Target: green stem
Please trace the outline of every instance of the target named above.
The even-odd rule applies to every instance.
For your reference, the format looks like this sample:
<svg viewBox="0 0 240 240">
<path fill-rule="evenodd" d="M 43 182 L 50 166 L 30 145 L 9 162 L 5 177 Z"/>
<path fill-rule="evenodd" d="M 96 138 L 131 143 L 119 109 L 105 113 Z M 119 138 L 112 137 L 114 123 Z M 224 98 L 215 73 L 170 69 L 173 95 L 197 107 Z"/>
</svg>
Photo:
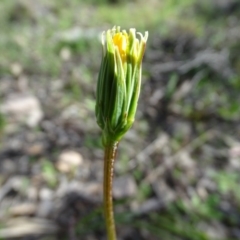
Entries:
<svg viewBox="0 0 240 240">
<path fill-rule="evenodd" d="M 117 240 L 115 226 L 112 196 L 112 187 L 114 171 L 114 161 L 115 159 L 118 146 L 118 142 L 112 142 L 114 143 L 110 143 L 105 146 L 104 159 L 104 172 L 103 189 L 104 213 L 107 231 L 108 240 Z"/>
</svg>

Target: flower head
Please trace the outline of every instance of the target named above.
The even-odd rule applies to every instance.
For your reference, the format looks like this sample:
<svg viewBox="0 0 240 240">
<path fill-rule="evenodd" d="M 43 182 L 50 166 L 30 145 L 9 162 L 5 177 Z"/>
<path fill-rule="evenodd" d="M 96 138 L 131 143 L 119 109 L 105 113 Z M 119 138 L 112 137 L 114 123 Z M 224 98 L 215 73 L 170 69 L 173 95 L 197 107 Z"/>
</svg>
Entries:
<svg viewBox="0 0 240 240">
<path fill-rule="evenodd" d="M 139 96 L 141 83 L 141 70 L 142 60 L 144 53 L 148 34 L 146 31 L 144 37 L 141 33 L 137 33 L 138 37 L 136 35 L 136 30 L 132 28 L 127 32 L 118 27 L 109 30 L 105 33 L 102 34 L 103 56 L 99 74 L 97 88 L 96 113 L 97 123 L 103 131 L 103 143 L 105 144 L 109 141 L 119 141 L 122 137 L 133 124 Z"/>
</svg>

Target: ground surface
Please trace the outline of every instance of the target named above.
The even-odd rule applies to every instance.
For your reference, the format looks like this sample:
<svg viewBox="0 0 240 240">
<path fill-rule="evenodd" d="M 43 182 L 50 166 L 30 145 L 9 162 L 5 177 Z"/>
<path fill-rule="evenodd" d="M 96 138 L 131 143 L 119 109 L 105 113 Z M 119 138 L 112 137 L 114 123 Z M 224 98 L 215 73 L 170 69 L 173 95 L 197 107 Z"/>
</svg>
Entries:
<svg viewBox="0 0 240 240">
<path fill-rule="evenodd" d="M 207 1 L 157 1 L 151 0 L 147 6 L 142 0 L 119 3 L 68 1 L 14 1 L 2 0 L 0 4 L 0 21 L 1 25 L 0 50 L 0 239 L 42 240 L 67 239 L 95 240 L 106 239 L 103 219 L 101 214 L 103 153 L 99 128 L 96 124 L 94 114 L 96 81 L 101 59 L 100 32 L 118 24 L 127 28 L 134 26 L 142 31 L 148 30 L 150 35 L 143 66 L 143 80 L 142 91 L 135 123 L 120 144 L 115 169 L 114 197 L 118 236 L 123 240 L 163 240 L 240 240 L 240 124 L 240 69 L 240 27 L 240 5 L 238 1 L 213 0 L 210 5 Z"/>
</svg>

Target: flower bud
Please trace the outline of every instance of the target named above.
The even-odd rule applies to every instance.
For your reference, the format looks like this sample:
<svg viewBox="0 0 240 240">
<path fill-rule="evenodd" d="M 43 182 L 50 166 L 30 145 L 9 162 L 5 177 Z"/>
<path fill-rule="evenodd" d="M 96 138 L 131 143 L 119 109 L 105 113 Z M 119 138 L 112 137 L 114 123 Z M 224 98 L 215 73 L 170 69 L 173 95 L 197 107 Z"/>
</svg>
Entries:
<svg viewBox="0 0 240 240">
<path fill-rule="evenodd" d="M 96 106 L 95 111 L 98 124 L 103 131 L 103 144 L 105 145 L 110 142 L 114 142 L 119 141 L 132 125 L 134 121 L 141 85 L 141 77 L 142 61 L 148 36 L 148 32 L 145 32 L 144 37 L 141 33 L 137 33 L 138 37 L 136 35 L 136 29 L 131 28 L 128 33 L 124 30 L 121 31 L 119 27 L 107 31 L 102 34 L 103 55 L 99 74 L 98 78 L 96 98 Z"/>
</svg>

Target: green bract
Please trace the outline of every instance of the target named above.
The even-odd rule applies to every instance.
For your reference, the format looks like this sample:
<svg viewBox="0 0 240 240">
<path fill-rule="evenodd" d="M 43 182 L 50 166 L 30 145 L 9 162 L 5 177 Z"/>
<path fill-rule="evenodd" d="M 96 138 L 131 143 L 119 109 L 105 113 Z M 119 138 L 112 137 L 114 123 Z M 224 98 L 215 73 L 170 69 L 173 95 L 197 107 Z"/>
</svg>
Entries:
<svg viewBox="0 0 240 240">
<path fill-rule="evenodd" d="M 105 145 L 110 142 L 114 142 L 119 141 L 132 125 L 134 121 L 141 85 L 141 70 L 142 60 L 144 53 L 148 34 L 146 31 L 144 37 L 141 33 L 137 33 L 138 39 L 136 35 L 136 30 L 132 28 L 128 33 L 124 30 L 120 31 L 120 27 L 117 27 L 102 33 L 103 55 L 97 85 L 96 107 L 95 111 L 98 124 L 103 131 L 103 144 Z"/>
</svg>

